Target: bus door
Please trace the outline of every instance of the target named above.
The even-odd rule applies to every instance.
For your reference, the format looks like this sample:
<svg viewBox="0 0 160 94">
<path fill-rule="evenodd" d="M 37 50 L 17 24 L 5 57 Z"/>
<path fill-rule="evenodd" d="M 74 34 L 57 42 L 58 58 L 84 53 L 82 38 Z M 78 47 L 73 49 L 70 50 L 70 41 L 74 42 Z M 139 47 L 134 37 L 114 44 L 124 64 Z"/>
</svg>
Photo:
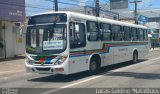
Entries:
<svg viewBox="0 0 160 94">
<path fill-rule="evenodd" d="M 70 22 L 69 29 L 70 27 L 69 32 L 70 48 L 70 62 L 69 67 L 71 68 L 69 68 L 71 73 L 75 73 L 76 72 L 87 70 L 86 56 L 85 52 L 86 52 L 85 48 L 86 44 L 86 40 L 85 23 L 81 22 Z"/>
</svg>

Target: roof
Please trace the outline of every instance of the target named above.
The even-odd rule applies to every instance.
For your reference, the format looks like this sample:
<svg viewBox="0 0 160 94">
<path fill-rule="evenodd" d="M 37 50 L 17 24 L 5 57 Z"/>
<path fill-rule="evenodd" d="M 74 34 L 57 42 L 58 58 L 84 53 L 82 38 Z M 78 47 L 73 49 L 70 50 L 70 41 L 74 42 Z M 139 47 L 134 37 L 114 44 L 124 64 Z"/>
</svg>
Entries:
<svg viewBox="0 0 160 94">
<path fill-rule="evenodd" d="M 83 13 L 78 13 L 67 11 L 61 11 L 55 12 L 51 11 L 53 12 L 46 12 L 38 14 L 32 15 L 34 16 L 47 14 L 58 13 L 66 13 L 71 16 L 77 18 L 82 18 L 86 20 L 97 21 L 97 20 L 101 22 L 104 22 L 113 24 L 122 25 L 123 23 L 124 26 L 128 26 L 140 28 L 146 28 L 146 27 L 141 25 L 137 25 L 130 23 L 123 22 L 110 19 L 98 17 L 93 16 L 89 15 L 81 14 Z"/>
</svg>

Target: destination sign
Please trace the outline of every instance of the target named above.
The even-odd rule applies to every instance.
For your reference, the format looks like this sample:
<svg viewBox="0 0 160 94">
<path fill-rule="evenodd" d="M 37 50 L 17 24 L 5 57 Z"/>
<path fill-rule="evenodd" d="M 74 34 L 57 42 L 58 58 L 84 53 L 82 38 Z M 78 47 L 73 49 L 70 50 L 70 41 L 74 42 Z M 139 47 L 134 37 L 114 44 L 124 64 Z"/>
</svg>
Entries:
<svg viewBox="0 0 160 94">
<path fill-rule="evenodd" d="M 60 13 L 56 14 L 46 14 L 42 15 L 32 16 L 29 20 L 28 24 L 31 25 L 40 24 L 49 23 L 62 22 L 66 22 L 67 20 L 67 15 L 64 13 Z"/>
</svg>

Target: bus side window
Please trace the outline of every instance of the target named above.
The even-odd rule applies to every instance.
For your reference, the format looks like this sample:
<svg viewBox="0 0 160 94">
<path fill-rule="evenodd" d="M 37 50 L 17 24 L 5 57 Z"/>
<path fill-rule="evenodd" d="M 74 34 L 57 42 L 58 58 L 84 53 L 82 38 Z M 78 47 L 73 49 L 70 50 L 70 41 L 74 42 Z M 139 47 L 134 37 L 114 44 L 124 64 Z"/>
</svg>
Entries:
<svg viewBox="0 0 160 94">
<path fill-rule="evenodd" d="M 140 39 L 139 33 L 139 29 L 137 27 L 136 30 L 136 41 L 139 41 Z"/>
<path fill-rule="evenodd" d="M 119 36 L 121 41 L 124 41 L 124 30 L 122 26 L 120 28 L 120 35 Z"/>
<path fill-rule="evenodd" d="M 137 41 L 138 39 L 138 37 L 137 28 L 132 28 L 131 32 L 132 30 L 132 41 Z"/>
<path fill-rule="evenodd" d="M 87 21 L 87 30 L 88 34 L 87 32 L 88 38 L 88 40 L 91 41 L 98 41 L 99 39 L 99 30 L 98 23 L 96 22 L 91 21 Z"/>
<path fill-rule="evenodd" d="M 122 26 L 116 25 L 112 25 L 112 37 L 114 41 L 122 41 L 124 38 L 124 33 L 121 27 Z"/>
<path fill-rule="evenodd" d="M 70 48 L 75 48 L 84 47 L 86 44 L 85 29 L 85 25 L 83 23 L 79 23 L 75 22 L 77 23 L 70 23 L 70 32 L 69 30 L 70 34 L 70 38 L 69 36 L 70 40 Z"/>
<path fill-rule="evenodd" d="M 130 27 L 124 26 L 123 30 L 124 28 L 124 40 L 127 41 L 131 41 L 131 36 Z"/>
<path fill-rule="evenodd" d="M 139 29 L 139 39 L 140 41 L 144 41 L 144 33 L 142 29 Z"/>
<path fill-rule="evenodd" d="M 140 40 L 139 37 L 140 39 L 139 35 L 139 31 L 137 27 L 136 30 L 136 41 L 138 41 Z"/>
<path fill-rule="evenodd" d="M 148 35 L 147 30 L 143 29 L 143 36 L 145 41 L 149 40 L 148 39 Z"/>
<path fill-rule="evenodd" d="M 101 35 L 101 40 L 104 41 L 110 41 L 111 39 L 111 25 L 110 24 L 100 23 L 100 27 Z"/>
</svg>

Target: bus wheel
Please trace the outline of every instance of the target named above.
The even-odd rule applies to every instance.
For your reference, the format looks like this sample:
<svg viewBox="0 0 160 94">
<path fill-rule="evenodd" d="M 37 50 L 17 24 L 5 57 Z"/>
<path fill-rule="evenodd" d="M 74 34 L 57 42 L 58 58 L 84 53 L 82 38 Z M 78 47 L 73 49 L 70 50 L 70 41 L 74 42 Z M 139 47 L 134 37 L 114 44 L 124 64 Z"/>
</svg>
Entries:
<svg viewBox="0 0 160 94">
<path fill-rule="evenodd" d="M 89 69 L 89 74 L 92 75 L 96 73 L 98 68 L 97 60 L 93 58 L 92 60 L 91 58 Z"/>
<path fill-rule="evenodd" d="M 134 52 L 133 57 L 132 63 L 133 61 L 133 63 L 137 63 L 138 61 L 138 53 L 136 52 Z"/>
</svg>

